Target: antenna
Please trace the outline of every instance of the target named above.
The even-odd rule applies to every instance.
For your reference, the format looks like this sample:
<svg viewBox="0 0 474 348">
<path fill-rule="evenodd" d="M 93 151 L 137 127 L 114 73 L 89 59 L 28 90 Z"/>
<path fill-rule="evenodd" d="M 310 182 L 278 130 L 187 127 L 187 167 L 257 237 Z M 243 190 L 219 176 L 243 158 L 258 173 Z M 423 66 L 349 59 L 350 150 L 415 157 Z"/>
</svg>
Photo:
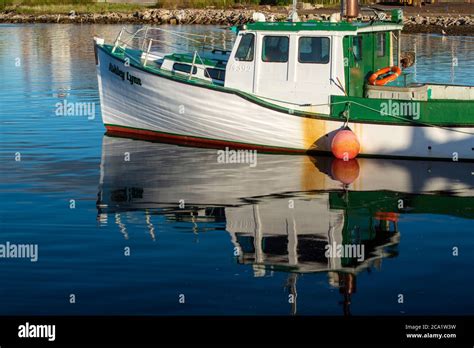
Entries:
<svg viewBox="0 0 474 348">
<path fill-rule="evenodd" d="M 294 22 L 298 22 L 300 21 L 297 13 L 297 0 L 293 0 L 293 4 L 291 13 L 288 19 L 289 21 Z"/>
</svg>

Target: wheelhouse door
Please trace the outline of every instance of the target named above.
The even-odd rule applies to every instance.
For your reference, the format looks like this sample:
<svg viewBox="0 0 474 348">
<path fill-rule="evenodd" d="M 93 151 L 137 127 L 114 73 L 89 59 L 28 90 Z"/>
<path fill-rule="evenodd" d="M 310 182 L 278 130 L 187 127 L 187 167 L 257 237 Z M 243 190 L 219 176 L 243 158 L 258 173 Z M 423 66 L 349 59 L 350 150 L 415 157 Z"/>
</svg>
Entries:
<svg viewBox="0 0 474 348">
<path fill-rule="evenodd" d="M 287 94 L 292 92 L 293 88 L 289 84 L 289 69 L 290 47 L 290 37 L 287 35 L 272 34 L 270 35 L 263 35 L 259 41 L 261 42 L 261 49 L 258 55 L 257 53 L 258 65 L 256 88 L 255 93 L 260 96 L 272 98 L 284 101 L 290 100 L 293 98 Z"/>
<path fill-rule="evenodd" d="M 236 42 L 236 49 L 233 53 L 227 66 L 225 84 L 226 87 L 234 88 L 245 92 L 254 93 L 255 56 L 255 43 L 256 41 L 255 34 L 251 33 L 240 33 Z"/>
<path fill-rule="evenodd" d="M 314 105 L 322 105 L 329 102 L 329 96 L 331 92 L 331 42 L 330 37 L 320 36 L 311 36 L 301 36 L 297 38 L 298 44 L 296 68 L 297 96 L 295 101 L 300 104 L 306 104 L 310 103 Z M 329 106 L 324 109 L 327 113 L 329 110 Z M 321 108 L 313 111 L 321 111 Z"/>
</svg>

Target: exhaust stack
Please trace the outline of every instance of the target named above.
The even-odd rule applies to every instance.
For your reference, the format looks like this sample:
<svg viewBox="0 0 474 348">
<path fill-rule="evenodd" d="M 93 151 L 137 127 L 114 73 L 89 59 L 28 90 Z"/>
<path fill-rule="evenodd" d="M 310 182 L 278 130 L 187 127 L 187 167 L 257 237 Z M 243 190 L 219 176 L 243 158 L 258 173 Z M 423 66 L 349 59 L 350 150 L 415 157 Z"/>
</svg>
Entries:
<svg viewBox="0 0 474 348">
<path fill-rule="evenodd" d="M 358 17 L 359 13 L 359 7 L 358 0 L 341 0 L 341 18 L 346 18 L 349 22 L 353 19 Z"/>
</svg>

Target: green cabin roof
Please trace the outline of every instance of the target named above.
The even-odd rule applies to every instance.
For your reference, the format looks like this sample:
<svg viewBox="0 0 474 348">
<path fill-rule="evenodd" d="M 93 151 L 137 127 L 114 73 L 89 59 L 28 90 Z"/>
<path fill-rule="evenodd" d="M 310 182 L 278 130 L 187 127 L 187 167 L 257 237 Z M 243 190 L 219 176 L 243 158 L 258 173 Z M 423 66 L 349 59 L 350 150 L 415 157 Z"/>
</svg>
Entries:
<svg viewBox="0 0 474 348">
<path fill-rule="evenodd" d="M 403 25 L 389 21 L 362 22 L 358 21 L 350 22 L 343 21 L 339 22 L 317 21 L 312 20 L 307 22 L 259 22 L 248 24 L 241 29 L 245 30 L 262 31 L 288 31 L 293 32 L 313 30 L 318 31 L 356 31 L 365 28 L 384 27 L 388 25 L 397 27 L 396 29 L 402 29 Z"/>
</svg>

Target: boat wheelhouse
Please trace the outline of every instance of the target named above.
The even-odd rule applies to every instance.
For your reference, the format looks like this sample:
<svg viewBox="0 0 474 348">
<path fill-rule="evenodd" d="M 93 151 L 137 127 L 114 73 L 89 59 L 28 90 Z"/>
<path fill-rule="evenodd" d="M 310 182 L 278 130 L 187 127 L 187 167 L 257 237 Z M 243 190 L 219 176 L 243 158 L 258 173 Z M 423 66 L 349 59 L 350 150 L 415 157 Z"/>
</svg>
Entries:
<svg viewBox="0 0 474 348">
<path fill-rule="evenodd" d="M 202 146 L 244 148 L 275 152 L 330 152 L 334 136 L 342 129 L 351 128 L 360 144 L 360 155 L 430 158 L 457 160 L 474 160 L 474 87 L 466 86 L 412 83 L 400 70 L 400 33 L 402 29 L 402 11 L 394 10 L 389 21 L 378 14 L 369 23 L 343 19 L 334 14 L 329 21 L 289 22 L 257 22 L 233 28 L 237 35 L 232 51 L 223 49 L 199 50 L 189 53 L 164 54 L 152 51 L 154 40 L 151 32 L 163 32 L 196 41 L 196 34 L 189 36 L 159 28 L 143 28 L 126 39 L 127 32 L 123 29 L 113 45 L 105 44 L 102 39 L 96 39 L 97 65 L 103 120 L 108 133 L 148 139 L 196 144 Z M 130 47 L 138 40 L 141 50 Z"/>
</svg>

